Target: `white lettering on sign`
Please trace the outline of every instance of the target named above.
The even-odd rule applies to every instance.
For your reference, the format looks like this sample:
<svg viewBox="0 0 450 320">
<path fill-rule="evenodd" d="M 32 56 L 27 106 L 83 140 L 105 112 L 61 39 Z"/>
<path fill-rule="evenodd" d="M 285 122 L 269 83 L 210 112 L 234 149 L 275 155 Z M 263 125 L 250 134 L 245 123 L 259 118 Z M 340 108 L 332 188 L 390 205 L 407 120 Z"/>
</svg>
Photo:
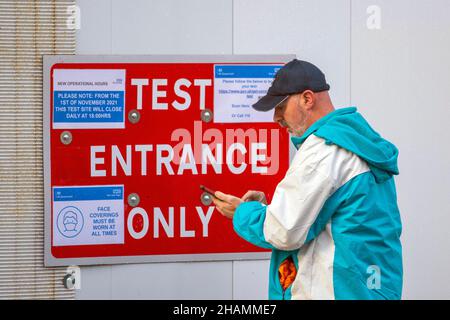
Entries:
<svg viewBox="0 0 450 320">
<path fill-rule="evenodd" d="M 202 168 L 202 174 L 207 174 L 207 166 L 208 162 L 213 166 L 215 173 L 220 174 L 222 173 L 222 168 L 221 163 L 223 163 L 223 159 L 222 146 L 223 145 L 218 143 L 216 149 L 216 156 L 214 156 L 211 150 L 208 146 L 208 145 L 203 144 L 202 147 L 202 162 L 201 160 Z"/>
<path fill-rule="evenodd" d="M 111 162 L 112 166 L 111 170 L 112 172 L 112 176 L 117 176 L 117 162 L 119 162 L 121 166 L 122 169 L 127 176 L 131 175 L 131 146 L 129 145 L 126 146 L 126 161 L 123 157 L 119 149 L 116 145 L 113 145 L 111 150 L 112 158 Z"/>
<path fill-rule="evenodd" d="M 149 82 L 148 79 L 132 79 L 131 82 L 131 84 L 137 86 L 137 104 L 136 108 L 139 110 L 142 109 L 142 88 L 143 86 L 147 86 Z"/>
<path fill-rule="evenodd" d="M 191 88 L 192 82 L 184 78 L 180 78 L 175 81 L 173 88 L 176 98 L 171 102 L 171 106 L 177 110 L 181 111 L 186 110 L 191 106 L 191 93 L 187 89 Z M 160 100 L 167 97 L 167 93 L 168 79 L 152 79 L 151 92 L 151 108 L 154 110 L 168 110 L 169 106 L 167 102 L 161 102 Z M 136 109 L 141 110 L 143 107 L 144 87 L 148 86 L 150 79 L 133 78 L 131 81 L 131 85 L 136 87 Z M 199 109 L 203 111 L 206 107 L 206 91 L 207 87 L 211 87 L 212 83 L 212 79 L 194 79 L 194 87 L 198 87 L 199 97 Z"/>
<path fill-rule="evenodd" d="M 147 152 L 149 152 L 153 150 L 153 146 L 151 145 L 136 145 L 135 150 L 139 152 L 141 152 L 141 174 L 142 176 L 146 176 L 147 174 Z"/>
<path fill-rule="evenodd" d="M 266 166 L 260 167 L 257 165 L 258 161 L 265 161 L 266 159 L 265 155 L 264 154 L 260 154 L 259 155 L 258 150 L 266 150 L 267 148 L 266 143 L 255 143 L 251 145 L 252 172 L 257 173 L 267 173 L 267 168 Z"/>
<path fill-rule="evenodd" d="M 155 206 L 154 211 L 154 238 L 159 238 L 159 225 L 161 224 L 165 232 L 167 237 L 172 238 L 174 237 L 174 209 L 173 207 L 169 207 L 168 212 L 169 217 L 169 221 L 166 220 L 161 209 Z"/>
<path fill-rule="evenodd" d="M 174 175 L 174 173 L 170 163 L 173 159 L 173 150 L 171 146 L 167 144 L 161 144 L 157 145 L 157 175 L 161 175 L 162 173 L 162 164 L 164 164 L 166 168 L 169 175 Z M 162 153 L 166 151 L 167 152 L 167 156 L 163 156 Z"/>
<path fill-rule="evenodd" d="M 97 177 L 106 176 L 106 170 L 97 170 L 96 167 L 97 164 L 104 164 L 104 158 L 97 158 L 96 156 L 97 152 L 105 152 L 105 146 L 91 146 L 90 160 L 91 166 L 91 176 L 93 177 Z"/>
<path fill-rule="evenodd" d="M 163 90 L 159 90 L 160 85 L 161 86 L 166 86 L 167 84 L 167 79 L 153 79 L 152 83 L 153 87 L 152 96 L 152 109 L 159 110 L 165 110 L 169 109 L 167 103 L 162 103 L 158 102 L 158 98 L 164 98 L 167 96 L 167 92 Z"/>
<path fill-rule="evenodd" d="M 153 149 L 153 145 L 126 145 L 124 150 L 116 145 L 112 145 L 108 150 L 105 145 L 99 146 L 91 146 L 90 151 L 90 157 L 91 161 L 90 168 L 90 177 L 118 176 L 118 171 L 129 177 L 133 174 L 132 167 L 133 160 L 137 156 L 136 153 L 140 153 L 141 165 L 139 171 L 134 173 L 142 176 L 146 176 L 148 172 L 147 164 L 148 160 L 147 153 L 151 153 Z M 223 151 L 222 144 L 216 144 L 216 156 L 214 156 L 210 146 L 206 144 L 202 144 L 201 164 L 196 163 L 191 144 L 184 144 L 180 159 L 177 164 L 174 160 L 174 151 L 173 147 L 167 144 L 156 144 L 156 166 L 155 171 L 157 175 L 169 174 L 170 175 L 182 175 L 188 172 L 195 175 L 199 174 L 198 165 L 201 166 L 200 174 L 207 174 L 207 168 L 208 162 L 214 169 L 217 174 L 221 174 L 223 165 L 222 158 Z M 226 151 L 226 167 L 234 174 L 238 175 L 243 173 L 247 168 L 247 163 L 235 159 L 247 155 L 247 148 L 241 143 L 232 143 Z M 260 151 L 266 151 L 266 143 L 250 143 L 251 162 L 250 173 L 267 173 L 267 166 L 260 166 L 258 163 L 265 160 L 265 155 L 257 153 Z M 105 166 L 101 167 L 105 162 L 105 157 L 99 154 L 104 152 L 111 160 L 111 169 L 109 172 Z M 176 172 L 173 168 L 178 166 Z"/>
<path fill-rule="evenodd" d="M 206 88 L 207 86 L 211 86 L 211 80 L 209 79 L 197 79 L 195 80 L 194 81 L 194 85 L 200 87 L 200 109 L 203 110 L 205 109 L 205 104 Z"/>
<path fill-rule="evenodd" d="M 153 207 L 153 231 L 152 238 L 158 238 L 163 237 L 174 238 L 176 229 L 175 224 L 179 222 L 179 237 L 184 238 L 191 238 L 196 236 L 196 230 L 190 230 L 186 224 L 186 207 L 181 207 L 177 210 L 179 214 L 179 218 L 175 218 L 175 207 L 168 207 L 166 211 L 159 207 Z M 134 207 L 130 212 L 127 219 L 127 228 L 130 235 L 135 239 L 141 239 L 147 235 L 149 228 L 149 222 L 150 220 L 147 212 L 144 208 L 138 207 Z M 198 206 L 195 209 L 202 225 L 202 237 L 208 237 L 209 222 L 210 222 L 215 206 L 209 206 L 206 213 L 204 212 L 202 207 Z M 137 231 L 133 225 L 133 219 L 137 216 L 141 216 L 143 220 L 143 227 Z"/>
<path fill-rule="evenodd" d="M 129 176 L 136 175 L 147 176 L 150 172 L 157 175 L 182 175 L 186 174 L 199 175 L 207 175 L 210 165 L 215 174 L 223 174 L 223 168 L 227 167 L 232 174 L 241 174 L 248 170 L 252 173 L 270 175 L 277 174 L 279 166 L 279 129 L 227 129 L 223 132 L 215 128 L 209 128 L 203 131 L 201 121 L 195 121 L 193 131 L 185 128 L 176 128 L 171 135 L 172 144 L 130 144 L 123 146 L 114 145 L 108 146 L 104 145 L 90 146 L 90 177 L 101 177 L 122 175 Z M 150 162 L 155 164 L 155 168 L 148 168 L 149 158 L 153 157 Z M 111 165 L 106 165 L 105 159 L 111 160 Z M 140 166 L 132 166 L 135 161 L 140 162 Z"/>
<path fill-rule="evenodd" d="M 236 150 L 241 152 L 242 156 L 243 155 L 247 152 L 245 147 L 243 144 L 239 143 L 235 143 L 230 146 L 230 147 L 227 152 L 226 159 L 227 164 L 229 164 L 229 168 L 232 173 L 237 174 L 241 174 L 245 169 L 247 165 L 243 162 L 238 167 L 234 165 L 233 160 L 234 151 Z"/>
<path fill-rule="evenodd" d="M 181 237 L 195 237 L 195 230 L 186 230 L 186 226 L 185 209 L 186 208 L 182 207 L 180 209 L 180 220 L 181 218 L 180 225 L 180 233 Z"/>
<path fill-rule="evenodd" d="M 181 89 L 182 85 L 188 88 L 191 86 L 191 82 L 189 80 L 182 78 L 183 79 L 178 79 L 175 83 L 174 91 L 177 96 L 184 99 L 184 103 L 181 103 L 175 100 L 173 103 L 173 105 L 176 109 L 181 111 L 186 109 L 189 108 L 191 102 L 191 98 L 188 92 Z"/>
<path fill-rule="evenodd" d="M 193 150 L 191 145 L 185 145 L 182 150 L 182 153 L 178 170 L 177 175 L 182 175 L 185 169 L 190 170 L 191 170 L 192 174 L 196 175 L 198 174 L 194 158 Z"/>
<path fill-rule="evenodd" d="M 127 225 L 128 231 L 133 238 L 138 240 L 139 239 L 143 238 L 146 234 L 148 230 L 149 225 L 149 221 L 147 212 L 142 208 L 138 207 L 134 207 L 130 212 L 128 216 Z M 133 224 L 133 220 L 136 215 L 140 215 L 142 217 L 143 221 L 143 226 L 141 230 L 137 232 L 134 228 Z"/>
<path fill-rule="evenodd" d="M 205 216 L 205 214 L 202 207 L 197 206 L 196 209 L 199 216 L 201 220 L 203 227 L 203 237 L 207 237 L 208 235 L 208 225 L 215 207 L 213 206 L 208 207 L 208 211 L 207 212 Z"/>
</svg>

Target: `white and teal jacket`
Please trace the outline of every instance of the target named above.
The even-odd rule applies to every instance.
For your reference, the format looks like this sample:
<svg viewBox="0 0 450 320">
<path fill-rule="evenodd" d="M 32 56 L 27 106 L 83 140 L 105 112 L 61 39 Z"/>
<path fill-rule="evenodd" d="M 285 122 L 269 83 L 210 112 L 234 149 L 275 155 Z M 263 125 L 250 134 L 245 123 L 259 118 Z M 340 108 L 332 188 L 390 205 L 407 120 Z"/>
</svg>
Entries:
<svg viewBox="0 0 450 320">
<path fill-rule="evenodd" d="M 284 178 L 277 186 L 270 204 L 266 206 L 256 201 L 242 203 L 237 209 L 233 218 L 234 230 L 243 238 L 256 246 L 272 249 L 269 280 L 269 299 L 400 299 L 402 288 L 402 253 L 400 240 L 401 224 L 393 175 L 398 174 L 397 163 L 398 150 L 394 145 L 380 137 L 357 111 L 352 107 L 337 110 L 320 119 L 309 128 L 302 137 L 291 138 L 298 150 Z M 297 272 L 296 278 L 290 287 L 283 291 L 279 280 L 278 267 L 288 256 L 292 256 Z"/>
</svg>

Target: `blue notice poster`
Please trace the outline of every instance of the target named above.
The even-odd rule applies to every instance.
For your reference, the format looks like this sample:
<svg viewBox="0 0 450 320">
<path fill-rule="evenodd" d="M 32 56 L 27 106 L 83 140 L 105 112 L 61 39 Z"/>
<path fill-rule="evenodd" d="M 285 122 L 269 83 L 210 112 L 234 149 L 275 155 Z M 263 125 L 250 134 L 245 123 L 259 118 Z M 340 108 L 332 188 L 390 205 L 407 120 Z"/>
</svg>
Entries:
<svg viewBox="0 0 450 320">
<path fill-rule="evenodd" d="M 53 129 L 63 129 L 124 128 L 125 100 L 125 70 L 119 69 L 55 69 L 53 73 Z"/>
</svg>

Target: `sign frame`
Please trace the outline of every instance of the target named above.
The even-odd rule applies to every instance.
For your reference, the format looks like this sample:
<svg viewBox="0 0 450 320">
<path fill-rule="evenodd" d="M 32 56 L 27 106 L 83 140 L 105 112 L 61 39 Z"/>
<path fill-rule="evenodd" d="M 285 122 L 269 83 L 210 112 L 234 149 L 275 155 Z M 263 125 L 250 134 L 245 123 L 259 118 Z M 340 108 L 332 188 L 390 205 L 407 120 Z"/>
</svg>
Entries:
<svg viewBox="0 0 450 320">
<path fill-rule="evenodd" d="M 51 201 L 52 197 L 50 151 L 50 130 L 52 122 L 50 115 L 50 96 L 51 80 L 50 73 L 53 65 L 59 63 L 253 63 L 288 62 L 296 57 L 293 53 L 284 55 L 43 55 L 43 139 L 44 207 L 44 266 L 48 267 L 55 266 L 82 265 L 101 265 L 135 263 L 185 262 L 204 261 L 260 260 L 270 259 L 271 252 L 260 252 L 201 254 L 178 254 L 156 255 L 128 256 L 90 257 L 84 258 L 57 258 L 52 255 L 51 250 L 52 241 L 51 236 L 52 223 L 51 218 Z M 291 154 L 286 157 L 292 158 L 292 145 L 288 146 Z"/>
</svg>

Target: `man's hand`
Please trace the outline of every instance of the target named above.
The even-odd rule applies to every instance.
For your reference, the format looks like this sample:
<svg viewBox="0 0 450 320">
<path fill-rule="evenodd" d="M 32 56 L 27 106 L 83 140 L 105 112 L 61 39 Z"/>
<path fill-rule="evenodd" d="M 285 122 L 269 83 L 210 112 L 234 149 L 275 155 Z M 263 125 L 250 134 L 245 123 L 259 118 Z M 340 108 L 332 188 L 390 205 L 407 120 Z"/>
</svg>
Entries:
<svg viewBox="0 0 450 320">
<path fill-rule="evenodd" d="M 245 195 L 240 199 L 245 202 L 250 201 L 257 201 L 267 205 L 267 201 L 264 192 L 250 190 L 245 193 Z"/>
<path fill-rule="evenodd" d="M 226 194 L 219 191 L 216 191 L 213 198 L 213 201 L 216 206 L 217 209 L 221 214 L 230 219 L 232 219 L 234 215 L 236 209 L 239 205 L 239 204 L 243 202 L 241 199 L 232 195 Z"/>
</svg>

